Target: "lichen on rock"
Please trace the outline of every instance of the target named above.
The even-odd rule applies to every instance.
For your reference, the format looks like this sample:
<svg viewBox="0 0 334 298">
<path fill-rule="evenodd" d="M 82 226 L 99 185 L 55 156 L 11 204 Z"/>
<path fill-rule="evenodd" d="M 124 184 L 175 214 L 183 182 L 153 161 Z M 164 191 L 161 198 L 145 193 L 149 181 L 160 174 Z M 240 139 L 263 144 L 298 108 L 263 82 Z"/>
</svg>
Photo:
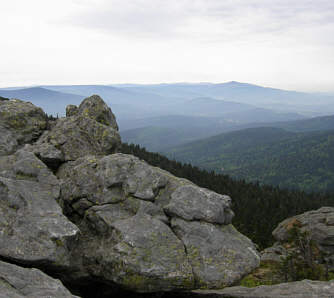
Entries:
<svg viewBox="0 0 334 298">
<path fill-rule="evenodd" d="M 12 99 L 10 100 L 0 101 L 0 156 L 3 155 L 14 153 L 18 148 L 26 143 L 30 143 L 36 140 L 46 128 L 46 116 L 42 109 L 35 106 L 33 104 L 16 99 Z"/>
</svg>

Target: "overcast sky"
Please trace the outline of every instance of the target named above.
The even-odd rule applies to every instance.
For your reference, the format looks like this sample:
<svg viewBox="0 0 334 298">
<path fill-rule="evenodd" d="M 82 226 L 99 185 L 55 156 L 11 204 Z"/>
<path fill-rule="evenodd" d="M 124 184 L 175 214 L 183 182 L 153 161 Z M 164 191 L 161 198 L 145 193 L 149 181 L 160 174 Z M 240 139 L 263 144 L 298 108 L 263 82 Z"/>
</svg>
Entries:
<svg viewBox="0 0 334 298">
<path fill-rule="evenodd" d="M 149 0 L 0 0 L 0 87 L 45 84 L 97 84 L 130 83 L 193 82 L 224 82 L 233 80 L 280 88 L 307 91 L 334 91 L 334 0 Z"/>
</svg>

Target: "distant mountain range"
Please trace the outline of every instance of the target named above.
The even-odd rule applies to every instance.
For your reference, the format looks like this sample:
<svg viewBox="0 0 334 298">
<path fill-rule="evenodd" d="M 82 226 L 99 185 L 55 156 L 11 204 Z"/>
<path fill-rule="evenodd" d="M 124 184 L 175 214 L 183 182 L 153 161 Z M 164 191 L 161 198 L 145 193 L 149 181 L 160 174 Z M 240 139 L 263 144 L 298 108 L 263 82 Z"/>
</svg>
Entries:
<svg viewBox="0 0 334 298">
<path fill-rule="evenodd" d="M 107 85 L 48 85 L 37 87 L 0 89 L 0 96 L 27 100 L 43 108 L 47 113 L 61 116 L 65 114 L 66 104 L 77 104 L 85 97 L 98 93 L 111 107 L 117 118 L 123 139 L 128 142 L 138 143 L 153 151 L 162 151 L 168 146 L 173 146 L 230 131 L 245 128 L 263 126 L 274 126 L 270 123 L 275 122 L 275 127 L 289 128 L 284 126 L 286 121 L 304 119 L 308 116 L 323 115 L 334 113 L 334 97 L 327 94 L 312 94 L 268 88 L 249 84 L 233 82 L 218 84 L 205 83 L 193 84 L 186 83 L 174 84 L 137 85 L 133 84 Z"/>
<path fill-rule="evenodd" d="M 150 121 L 145 119 L 174 115 L 212 117 L 220 118 L 219 121 L 241 124 L 252 122 L 266 122 L 296 120 L 311 114 L 315 115 L 319 114 L 323 104 L 328 104 L 333 97 L 325 95 L 317 95 L 281 90 L 234 82 L 219 84 L 212 84 L 208 83 L 196 84 L 121 85 L 49 85 L 26 88 L 10 88 L 0 89 L 0 96 L 12 98 L 14 97 L 30 101 L 40 106 L 48 113 L 63 115 L 67 104 L 76 104 L 85 97 L 94 94 L 98 94 L 109 104 L 119 120 L 121 130 L 138 128 L 128 124 L 134 120 Z M 309 105 L 305 110 L 305 104 L 300 105 L 301 100 Z M 309 106 L 315 101 L 317 105 Z M 324 112 L 329 113 L 328 106 Z M 147 126 L 152 126 L 149 122 Z M 217 132 L 213 131 L 210 135 Z"/>
<path fill-rule="evenodd" d="M 37 106 L 41 107 L 46 113 L 51 114 L 55 114 L 64 115 L 66 105 L 70 104 L 74 104 L 76 105 L 80 103 L 84 97 L 79 95 L 64 93 L 51 90 L 39 87 L 32 87 L 30 88 L 19 89 L 9 90 L 4 90 L 0 89 L 0 95 L 9 98 L 15 98 L 31 102 Z"/>
<path fill-rule="evenodd" d="M 208 97 L 230 101 L 254 105 L 258 107 L 277 110 L 303 113 L 306 115 L 325 115 L 329 113 L 334 113 L 333 94 L 306 93 L 265 87 L 256 85 L 231 81 L 231 82 L 216 84 L 209 83 L 191 84 L 167 84 L 145 85 L 117 85 L 118 88 L 137 91 L 144 90 L 148 92 L 157 94 L 168 97 L 171 96 L 192 99 L 198 97 Z"/>
</svg>

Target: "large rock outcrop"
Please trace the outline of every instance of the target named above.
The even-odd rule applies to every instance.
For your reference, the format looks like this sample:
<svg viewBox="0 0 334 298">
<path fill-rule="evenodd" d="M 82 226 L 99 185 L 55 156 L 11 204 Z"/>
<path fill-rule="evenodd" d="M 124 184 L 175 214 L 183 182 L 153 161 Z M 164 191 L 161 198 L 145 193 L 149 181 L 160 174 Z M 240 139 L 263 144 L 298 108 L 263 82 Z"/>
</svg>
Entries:
<svg viewBox="0 0 334 298">
<path fill-rule="evenodd" d="M 259 265 L 259 256 L 253 243 L 231 225 L 233 215 L 230 198 L 199 187 L 187 180 L 178 178 L 163 170 L 153 167 L 133 156 L 117 153 L 121 143 L 115 118 L 109 107 L 96 95 L 84 100 L 79 107 L 71 106 L 67 107 L 67 117 L 59 119 L 52 125 L 47 125 L 43 111 L 30 104 L 19 101 L 0 101 L 0 112 L 3 116 L 0 121 L 0 252 L 0 259 L 41 269 L 50 274 L 58 276 L 68 284 L 84 284 L 98 282 L 111 287 L 119 287 L 138 292 L 184 291 L 199 288 L 221 288 L 233 284 Z"/>
<path fill-rule="evenodd" d="M 75 160 L 86 155 L 97 155 L 101 156 L 111 154 L 117 152 L 121 143 L 117 124 L 114 116 L 110 109 L 99 96 L 94 95 L 84 100 L 81 104 L 78 109 L 72 108 L 72 112 L 67 112 L 68 117 L 59 119 L 54 127 L 50 131 L 46 131 L 36 143 L 34 151 L 41 159 L 52 167 L 57 166 L 63 162 Z"/>
<path fill-rule="evenodd" d="M 289 242 L 290 233 L 291 229 L 295 227 L 301 232 L 307 232 L 311 240 L 313 240 L 316 245 L 319 252 L 318 262 L 329 264 L 329 269 L 334 270 L 334 207 L 322 207 L 321 209 L 306 212 L 302 214 L 286 219 L 279 224 L 273 232 L 273 236 L 277 241 L 273 247 L 265 250 L 262 255 L 262 260 L 277 260 L 281 257 L 283 257 L 288 254 L 289 250 L 284 247 L 284 244 Z"/>
<path fill-rule="evenodd" d="M 90 155 L 62 165 L 57 174 L 61 182 L 61 201 L 66 213 L 84 232 L 79 241 L 73 260 L 85 259 L 85 265 L 78 264 L 78 274 L 88 275 L 90 271 L 103 280 L 109 280 L 135 291 L 146 292 L 193 289 L 202 287 L 207 288 L 219 288 L 230 285 L 258 266 L 259 258 L 254 245 L 250 240 L 236 231 L 231 224 L 233 213 L 230 207 L 231 202 L 230 198 L 196 186 L 187 180 L 178 178 L 158 168 L 152 167 L 135 157 L 123 154 L 114 154 L 99 158 Z"/>
<path fill-rule="evenodd" d="M 35 297 L 42 298 L 47 298 L 51 297 L 56 298 L 75 298 L 62 284 L 59 280 L 54 279 L 37 269 L 29 269 L 10 264 L 0 261 L 0 298 L 31 298 Z"/>
</svg>

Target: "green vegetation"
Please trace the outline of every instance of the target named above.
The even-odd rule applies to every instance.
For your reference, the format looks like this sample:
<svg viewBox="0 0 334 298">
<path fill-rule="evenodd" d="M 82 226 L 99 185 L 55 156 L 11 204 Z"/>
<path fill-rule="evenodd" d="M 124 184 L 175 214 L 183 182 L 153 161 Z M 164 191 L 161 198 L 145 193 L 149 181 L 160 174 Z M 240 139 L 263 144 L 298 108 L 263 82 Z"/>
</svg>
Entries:
<svg viewBox="0 0 334 298">
<path fill-rule="evenodd" d="M 261 262 L 260 266 L 253 272 L 245 277 L 240 281 L 240 285 L 242 286 L 249 287 L 254 287 L 262 285 L 271 285 L 280 283 L 284 282 L 281 275 L 279 273 L 278 268 L 278 264 L 274 262 Z"/>
<path fill-rule="evenodd" d="M 262 184 L 269 184 L 291 189 L 300 189 L 308 192 L 321 191 L 334 191 L 334 130 L 318 132 L 296 133 L 277 128 L 266 127 L 248 129 L 222 134 L 206 139 L 179 146 L 169 150 L 168 156 L 183 162 L 187 162 L 204 169 L 226 174 L 249 181 L 258 181 Z"/>
<path fill-rule="evenodd" d="M 326 256 L 323 256 L 319 250 L 315 242 L 311 239 L 310 235 L 307 231 L 302 232 L 296 223 L 289 231 L 289 239 L 287 244 L 289 247 L 287 256 L 283 258 L 278 268 L 279 273 L 284 277 L 284 282 L 307 279 L 316 280 L 329 280 L 334 278 L 333 273 L 329 272 L 327 264 L 323 265 L 317 262 L 318 259 L 326 260 Z"/>
<path fill-rule="evenodd" d="M 190 180 L 198 185 L 212 190 L 218 193 L 230 195 L 233 201 L 233 209 L 236 215 L 233 221 L 233 223 L 237 229 L 258 244 L 260 249 L 271 246 L 273 243 L 272 232 L 279 222 L 289 217 L 311 210 L 320 208 L 322 206 L 334 206 L 334 195 L 330 194 L 318 193 L 308 194 L 302 191 L 292 190 L 283 190 L 276 186 L 261 185 L 258 183 L 249 183 L 244 180 L 240 180 L 232 179 L 227 175 L 215 173 L 214 171 L 209 172 L 198 168 L 189 164 L 183 164 L 179 162 L 170 160 L 165 156 L 155 153 L 148 152 L 138 145 L 133 145 L 123 144 L 122 149 L 122 153 L 132 154 L 144 160 L 150 164 L 166 170 L 179 177 L 183 177 Z"/>
<path fill-rule="evenodd" d="M 0 95 L 0 101 L 10 100 L 8 98 L 2 97 Z"/>
</svg>

